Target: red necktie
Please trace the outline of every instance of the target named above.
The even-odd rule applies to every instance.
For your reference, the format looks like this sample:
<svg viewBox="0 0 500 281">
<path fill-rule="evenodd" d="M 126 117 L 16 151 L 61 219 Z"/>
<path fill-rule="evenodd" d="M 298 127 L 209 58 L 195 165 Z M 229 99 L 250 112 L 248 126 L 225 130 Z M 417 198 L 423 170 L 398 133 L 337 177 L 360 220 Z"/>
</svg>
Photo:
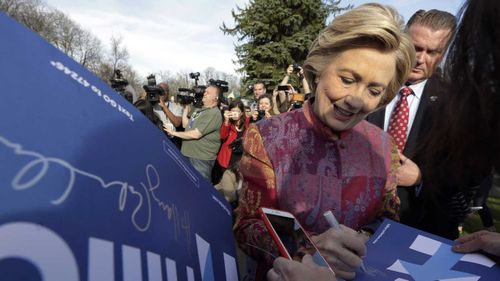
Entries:
<svg viewBox="0 0 500 281">
<path fill-rule="evenodd" d="M 409 107 L 407 99 L 408 95 L 413 94 L 412 88 L 405 87 L 400 90 L 399 94 L 401 95 L 399 100 L 396 104 L 394 109 L 391 115 L 389 123 L 388 132 L 394 139 L 400 152 L 402 152 L 405 146 L 408 131 L 409 113 Z"/>
</svg>

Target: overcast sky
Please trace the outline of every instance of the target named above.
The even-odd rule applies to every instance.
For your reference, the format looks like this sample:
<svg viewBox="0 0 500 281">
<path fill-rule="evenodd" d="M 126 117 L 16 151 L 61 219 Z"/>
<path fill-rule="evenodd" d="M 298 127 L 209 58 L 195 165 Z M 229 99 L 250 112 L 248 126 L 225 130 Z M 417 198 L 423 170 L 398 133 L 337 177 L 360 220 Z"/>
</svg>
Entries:
<svg viewBox="0 0 500 281">
<path fill-rule="evenodd" d="M 224 35 L 219 28 L 224 21 L 228 26 L 233 26 L 233 19 L 230 12 L 238 6 L 243 7 L 250 1 L 246 0 L 144 0 L 140 1 L 134 0 L 45 0 L 48 5 L 61 11 L 99 38 L 108 47 L 111 36 L 121 36 L 130 56 L 129 62 L 139 74 L 145 76 L 150 73 L 167 70 L 175 73 L 180 70 L 191 71 L 201 71 L 211 66 L 221 71 L 234 74 L 237 67 L 233 63 L 236 58 L 234 48 L 236 38 Z M 407 20 L 417 9 L 441 9 L 456 14 L 463 0 L 382 0 L 377 2 L 390 5 L 397 9 Z M 343 0 L 341 5 L 353 4 L 354 6 L 373 1 L 359 0 Z"/>
</svg>

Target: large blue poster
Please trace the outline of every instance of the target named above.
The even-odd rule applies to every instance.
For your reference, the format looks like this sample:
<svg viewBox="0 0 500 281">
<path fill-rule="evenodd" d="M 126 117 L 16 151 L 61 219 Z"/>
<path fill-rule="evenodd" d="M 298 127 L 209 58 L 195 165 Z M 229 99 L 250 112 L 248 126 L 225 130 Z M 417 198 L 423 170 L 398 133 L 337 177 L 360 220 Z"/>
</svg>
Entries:
<svg viewBox="0 0 500 281">
<path fill-rule="evenodd" d="M 231 227 L 231 209 L 224 199 L 185 160 L 169 139 L 138 111 L 103 82 L 41 38 L 0 12 L 0 272 L 1 280 L 150 280 L 237 280 L 235 253 Z"/>
</svg>

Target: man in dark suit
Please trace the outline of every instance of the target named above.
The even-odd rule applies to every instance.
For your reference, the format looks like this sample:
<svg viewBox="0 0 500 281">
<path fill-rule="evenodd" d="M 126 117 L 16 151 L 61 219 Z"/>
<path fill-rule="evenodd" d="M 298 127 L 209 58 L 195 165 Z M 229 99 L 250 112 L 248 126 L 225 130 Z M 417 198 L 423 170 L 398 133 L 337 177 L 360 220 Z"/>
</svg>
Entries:
<svg viewBox="0 0 500 281">
<path fill-rule="evenodd" d="M 407 157 L 413 160 L 415 155 L 417 146 L 420 142 L 419 135 L 429 129 L 431 125 L 424 122 L 423 117 L 437 98 L 439 90 L 442 90 L 440 75 L 436 71 L 444 55 L 450 40 L 456 30 L 456 18 L 448 12 L 436 10 L 418 10 L 410 19 L 407 24 L 407 32 L 410 36 L 416 51 L 416 64 L 409 75 L 406 85 L 394 99 L 383 109 L 368 116 L 367 120 L 383 129 L 393 136 L 404 161 Z M 398 181 L 398 195 L 401 199 L 400 222 L 416 227 L 418 208 L 416 198 L 420 181 L 420 174 L 413 173 L 414 169 L 407 169 L 404 162 L 397 173 Z"/>
</svg>

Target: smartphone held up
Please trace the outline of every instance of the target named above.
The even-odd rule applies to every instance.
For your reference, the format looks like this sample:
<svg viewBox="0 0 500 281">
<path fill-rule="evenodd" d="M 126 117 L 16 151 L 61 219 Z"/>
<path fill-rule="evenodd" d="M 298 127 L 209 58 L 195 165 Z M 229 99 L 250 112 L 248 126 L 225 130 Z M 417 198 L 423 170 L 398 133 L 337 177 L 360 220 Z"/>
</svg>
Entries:
<svg viewBox="0 0 500 281">
<path fill-rule="evenodd" d="M 331 270 L 327 262 L 316 247 L 298 221 L 292 214 L 284 211 L 266 208 L 259 208 L 259 213 L 263 220 L 268 231 L 271 235 L 279 250 L 281 255 L 286 258 L 300 261 L 305 254 L 308 254 L 312 256 L 313 260 L 317 265 L 329 268 Z"/>
</svg>

